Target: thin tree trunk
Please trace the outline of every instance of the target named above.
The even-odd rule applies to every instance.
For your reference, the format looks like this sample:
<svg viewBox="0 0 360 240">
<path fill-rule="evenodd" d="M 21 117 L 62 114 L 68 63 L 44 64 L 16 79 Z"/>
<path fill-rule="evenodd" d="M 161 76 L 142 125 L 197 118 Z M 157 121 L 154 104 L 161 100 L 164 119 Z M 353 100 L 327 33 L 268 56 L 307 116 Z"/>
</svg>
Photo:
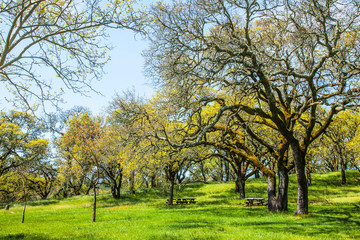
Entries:
<svg viewBox="0 0 360 240">
<path fill-rule="evenodd" d="M 257 171 L 256 169 L 254 178 L 260 178 L 260 174 L 258 169 Z"/>
<path fill-rule="evenodd" d="M 64 184 L 63 191 L 63 198 L 67 198 L 68 196 L 68 183 L 66 179 Z"/>
<path fill-rule="evenodd" d="M 311 186 L 312 184 L 311 172 L 309 168 L 306 168 L 307 182 L 307 186 Z"/>
<path fill-rule="evenodd" d="M 133 170 L 130 175 L 130 193 L 131 195 L 135 194 L 135 173 Z"/>
<path fill-rule="evenodd" d="M 157 187 L 156 180 L 156 174 L 153 174 L 150 178 L 150 184 L 151 188 L 153 188 Z"/>
<path fill-rule="evenodd" d="M 235 182 L 235 193 L 239 193 L 240 191 L 240 179 L 238 175 Z"/>
<path fill-rule="evenodd" d="M 25 180 L 23 180 L 23 187 L 24 205 L 22 215 L 22 219 L 21 223 L 24 223 L 25 218 L 25 214 L 27 202 L 26 191 L 26 187 Z"/>
<path fill-rule="evenodd" d="M 169 207 L 171 205 L 173 205 L 173 194 L 175 182 L 175 176 L 171 176 L 170 179 L 169 195 L 168 203 Z"/>
<path fill-rule="evenodd" d="M 230 179 L 230 169 L 229 164 L 226 160 L 225 163 L 225 180 L 227 183 Z"/>
<path fill-rule="evenodd" d="M 93 187 L 93 183 L 91 182 L 89 187 L 86 192 L 86 195 L 89 195 L 91 190 Z"/>
<path fill-rule="evenodd" d="M 95 222 L 96 220 L 96 207 L 97 199 L 96 192 L 96 188 L 94 185 L 93 189 L 94 195 L 93 209 L 93 213 L 92 222 Z"/>
<path fill-rule="evenodd" d="M 202 161 L 200 165 L 200 166 L 202 178 L 203 178 L 204 183 L 206 183 L 207 179 L 206 176 L 206 172 L 204 167 L 204 163 Z"/>
<path fill-rule="evenodd" d="M 25 217 L 25 213 L 27 202 L 26 197 L 25 200 L 22 214 L 22 219 L 21 223 L 24 223 Z"/>
<path fill-rule="evenodd" d="M 346 164 L 345 166 L 344 161 L 345 160 L 341 159 L 341 173 L 342 181 L 342 185 L 346 184 L 347 180 L 346 182 L 346 174 L 345 172 L 346 168 Z"/>
</svg>

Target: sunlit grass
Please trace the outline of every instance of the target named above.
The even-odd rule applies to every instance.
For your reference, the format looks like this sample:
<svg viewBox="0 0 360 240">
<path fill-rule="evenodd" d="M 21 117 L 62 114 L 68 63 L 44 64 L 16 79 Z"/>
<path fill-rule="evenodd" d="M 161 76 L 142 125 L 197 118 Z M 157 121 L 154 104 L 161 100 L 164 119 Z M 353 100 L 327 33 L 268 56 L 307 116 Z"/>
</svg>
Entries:
<svg viewBox="0 0 360 240">
<path fill-rule="evenodd" d="M 342 186 L 339 173 L 323 174 L 313 174 L 313 181 L 314 185 L 309 188 L 310 214 L 306 216 L 293 216 L 296 206 L 296 179 L 292 175 L 289 194 L 290 210 L 286 213 L 269 213 L 265 206 L 248 208 L 244 206 L 243 202 L 234 191 L 234 183 L 191 184 L 175 191 L 175 197 L 197 197 L 198 204 L 192 205 L 176 205 L 171 207 L 165 206 L 166 192 L 162 189 L 150 189 L 138 190 L 136 195 L 132 196 L 124 192 L 120 200 L 113 199 L 110 194 L 99 195 L 98 202 L 97 223 L 91 223 L 92 211 L 92 196 L 78 196 L 60 200 L 31 201 L 27 207 L 25 224 L 21 224 L 22 204 L 16 204 L 8 211 L 0 210 L 0 239 L 360 239 L 360 193 L 360 176 L 358 172 L 349 172 L 348 177 L 349 184 Z M 251 179 L 246 186 L 247 196 L 266 197 L 266 179 Z"/>
</svg>

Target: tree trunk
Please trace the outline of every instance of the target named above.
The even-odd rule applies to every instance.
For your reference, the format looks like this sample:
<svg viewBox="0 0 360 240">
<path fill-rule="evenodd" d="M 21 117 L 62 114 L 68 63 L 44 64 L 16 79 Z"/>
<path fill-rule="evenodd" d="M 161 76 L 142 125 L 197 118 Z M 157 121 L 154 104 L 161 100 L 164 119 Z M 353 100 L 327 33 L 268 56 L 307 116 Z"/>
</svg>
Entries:
<svg viewBox="0 0 360 240">
<path fill-rule="evenodd" d="M 268 181 L 267 191 L 268 197 L 268 210 L 271 211 L 276 211 L 277 202 L 276 195 L 276 177 L 274 176 L 269 176 L 267 177 Z"/>
<path fill-rule="evenodd" d="M 88 188 L 86 192 L 86 195 L 89 195 L 91 190 L 93 187 L 93 183 L 91 182 L 89 187 Z"/>
<path fill-rule="evenodd" d="M 131 195 L 135 194 L 135 173 L 133 170 L 130 175 L 130 188 L 129 186 L 130 193 Z"/>
<path fill-rule="evenodd" d="M 296 210 L 294 214 L 295 215 L 304 214 L 308 214 L 308 189 L 306 176 L 305 167 L 306 166 L 305 161 L 305 154 L 300 150 L 300 146 L 296 143 L 292 142 L 291 146 L 293 153 L 294 160 L 297 179 L 298 187 L 297 209 Z"/>
<path fill-rule="evenodd" d="M 283 212 L 288 210 L 288 184 L 289 180 L 288 175 L 288 170 L 284 167 L 280 165 L 278 167 L 278 182 L 279 180 L 277 191 L 276 190 L 276 177 L 268 177 L 268 207 L 269 211 L 276 212 Z"/>
<path fill-rule="evenodd" d="M 281 212 L 289 210 L 288 209 L 288 186 L 289 182 L 288 171 L 285 167 L 280 167 L 278 170 L 278 175 L 279 181 L 278 185 L 277 198 L 277 207 L 276 211 L 281 211 Z"/>
<path fill-rule="evenodd" d="M 96 193 L 96 187 L 94 186 L 93 188 L 94 196 L 93 209 L 93 213 L 92 222 L 95 222 L 96 220 L 96 200 L 97 202 Z"/>
<path fill-rule="evenodd" d="M 235 183 L 235 193 L 239 193 L 240 191 L 240 180 L 238 176 L 237 177 Z"/>
<path fill-rule="evenodd" d="M 241 166 L 237 166 L 236 170 L 235 170 L 237 178 L 236 177 L 236 181 L 235 192 L 240 194 L 239 195 L 240 199 L 244 199 L 245 197 L 245 182 L 246 180 L 241 171 Z"/>
<path fill-rule="evenodd" d="M 23 182 L 23 189 L 24 205 L 22 215 L 22 219 L 21 223 L 24 223 L 25 218 L 25 214 L 27 202 L 26 187 L 26 183 L 24 179 Z"/>
<path fill-rule="evenodd" d="M 204 182 L 205 184 L 207 180 L 206 176 L 206 173 L 203 161 L 200 163 L 201 174 Z"/>
<path fill-rule="evenodd" d="M 65 180 L 63 190 L 63 198 L 67 198 L 68 196 L 68 185 L 67 180 Z"/>
<path fill-rule="evenodd" d="M 173 205 L 173 194 L 175 182 L 175 176 L 171 176 L 170 179 L 169 195 L 168 203 L 169 207 L 171 205 Z"/>
<path fill-rule="evenodd" d="M 345 175 L 346 165 L 345 166 L 344 161 L 342 158 L 341 161 L 341 173 L 342 181 L 342 185 L 346 184 L 346 173 Z"/>
<path fill-rule="evenodd" d="M 260 175 L 259 170 L 256 170 L 255 172 L 255 176 L 254 177 L 256 178 L 260 178 Z"/>
<path fill-rule="evenodd" d="M 229 163 L 225 161 L 225 180 L 227 183 L 230 179 L 230 170 Z"/>
<path fill-rule="evenodd" d="M 245 197 L 245 179 L 243 178 L 241 178 L 239 182 L 239 193 L 240 199 L 244 199 Z"/>
<path fill-rule="evenodd" d="M 151 188 L 153 188 L 157 187 L 156 180 L 156 174 L 153 174 L 150 178 L 150 184 Z"/>
<path fill-rule="evenodd" d="M 120 199 L 120 194 L 122 183 L 122 174 L 120 174 L 118 178 L 118 182 L 115 176 L 115 178 L 110 178 L 111 180 L 111 192 L 114 199 Z"/>
<path fill-rule="evenodd" d="M 112 186 L 111 187 L 111 192 L 114 199 L 120 199 L 120 195 L 121 185 L 116 183 L 117 182 L 113 182 Z"/>
<path fill-rule="evenodd" d="M 21 223 L 24 223 L 25 217 L 25 213 L 27 202 L 26 197 L 25 200 L 22 214 L 22 219 Z"/>
<path fill-rule="evenodd" d="M 311 172 L 309 168 L 306 168 L 307 182 L 307 186 L 311 186 L 312 184 Z"/>
</svg>

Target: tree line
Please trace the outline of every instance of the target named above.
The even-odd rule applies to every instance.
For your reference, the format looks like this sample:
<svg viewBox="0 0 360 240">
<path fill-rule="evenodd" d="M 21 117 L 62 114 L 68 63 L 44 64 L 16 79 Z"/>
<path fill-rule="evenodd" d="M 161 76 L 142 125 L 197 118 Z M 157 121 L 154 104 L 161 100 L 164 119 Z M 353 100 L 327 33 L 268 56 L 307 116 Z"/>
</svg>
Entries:
<svg viewBox="0 0 360 240">
<path fill-rule="evenodd" d="M 267 191 L 270 211 L 287 211 L 289 174 L 296 174 L 298 190 L 296 214 L 308 214 L 308 186 L 311 182 L 311 172 L 330 170 L 342 171 L 342 183 L 346 183 L 346 168 L 360 169 L 357 154 L 357 116 L 359 93 L 358 83 L 359 69 L 359 24 L 360 4 L 354 0 L 335 1 L 287 0 L 272 1 L 216 0 L 181 0 L 168 3 L 159 2 L 145 7 L 133 7 L 133 1 L 109 1 L 105 6 L 99 1 L 83 4 L 53 0 L 19 0 L 2 2 L 0 11 L 5 29 L 1 39 L 2 50 L 0 64 L 1 79 L 28 108 L 33 109 L 29 101 L 33 95 L 42 101 L 58 99 L 54 94 L 49 94 L 45 90 L 52 90 L 50 83 L 38 76 L 34 66 L 46 66 L 53 70 L 66 86 L 77 92 L 89 85 L 88 79 L 100 78 L 107 49 L 100 41 L 106 37 L 105 28 L 129 28 L 141 34 L 149 41 L 149 48 L 144 53 L 146 74 L 159 89 L 154 97 L 147 100 L 138 98 L 135 94 L 126 94 L 114 98 L 105 117 L 92 116 L 88 111 L 78 109 L 71 113 L 64 113 L 62 121 L 53 116 L 47 127 L 56 130 L 56 160 L 47 161 L 57 173 L 63 195 L 80 193 L 84 187 L 89 191 L 105 184 L 109 185 L 114 198 L 120 197 L 121 184 L 126 180 L 132 193 L 140 184 L 156 185 L 156 180 L 165 179 L 169 185 L 169 200 L 172 200 L 175 182 L 180 183 L 190 176 L 197 176 L 205 181 L 225 170 L 226 174 L 235 176 L 240 197 L 245 197 L 245 182 L 247 178 L 261 174 L 268 179 Z M 2 161 L 11 161 L 4 167 L 3 174 L 24 167 L 20 172 L 27 173 L 36 159 L 44 159 L 47 142 L 33 132 L 25 138 L 23 126 L 14 124 L 3 130 L 15 140 L 3 140 L 15 145 L 21 137 L 30 142 L 15 151 L 6 151 L 9 145 L 5 144 Z M 52 17 L 43 22 L 45 13 Z M 23 180 L 23 187 L 30 182 Z M 27 83 L 35 83 L 35 87 Z"/>
<path fill-rule="evenodd" d="M 277 205 L 280 209 L 273 206 L 268 208 L 273 211 L 287 211 L 287 202 L 288 176 L 295 173 L 293 157 L 289 148 L 272 152 L 255 138 L 235 123 L 229 122 L 232 113 L 221 116 L 216 125 L 210 128 L 200 143 L 190 147 L 178 147 L 184 142 L 190 139 L 218 114 L 221 104 L 208 105 L 187 118 L 179 114 L 173 105 L 169 105 L 167 93 L 159 93 L 153 98 L 148 100 L 137 97 L 133 91 L 120 96 L 116 96 L 108 107 L 107 113 L 97 117 L 84 107 L 77 107 L 59 114 L 50 114 L 44 119 L 40 120 L 27 113 L 15 111 L 1 113 L 0 120 L 1 155 L 0 176 L 0 201 L 6 203 L 33 199 L 64 198 L 75 195 L 95 193 L 108 190 L 116 200 L 121 198 L 121 190 L 126 190 L 135 195 L 137 188 L 149 188 L 160 187 L 168 189 L 169 199 L 173 199 L 174 188 L 197 182 L 234 181 L 234 191 L 239 194 L 239 200 L 246 197 L 246 179 L 272 176 L 274 182 L 268 180 L 268 195 L 282 200 Z M 342 171 L 342 183 L 346 185 L 346 169 L 360 170 L 359 159 L 360 115 L 357 111 L 346 110 L 334 117 L 326 132 L 310 147 L 306 160 L 307 186 L 311 184 L 311 173 Z M 252 127 L 254 135 L 260 136 L 261 141 L 286 147 L 283 138 L 274 131 L 270 131 L 253 119 L 246 124 Z"/>
</svg>

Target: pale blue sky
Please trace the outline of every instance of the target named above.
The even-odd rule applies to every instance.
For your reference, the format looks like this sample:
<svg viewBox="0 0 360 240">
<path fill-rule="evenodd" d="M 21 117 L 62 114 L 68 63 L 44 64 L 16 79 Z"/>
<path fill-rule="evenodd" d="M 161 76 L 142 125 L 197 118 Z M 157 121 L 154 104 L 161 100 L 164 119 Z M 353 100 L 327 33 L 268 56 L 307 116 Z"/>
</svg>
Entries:
<svg viewBox="0 0 360 240">
<path fill-rule="evenodd" d="M 59 79 L 52 77 L 53 73 L 51 73 L 49 77 L 54 83 L 54 90 L 58 91 L 61 86 L 65 91 L 63 98 L 66 103 L 59 106 L 65 110 L 69 109 L 75 106 L 84 106 L 89 108 L 93 113 L 98 114 L 102 112 L 108 105 L 116 93 L 120 94 L 124 91 L 134 89 L 138 95 L 150 98 L 154 92 L 152 87 L 147 82 L 144 75 L 144 59 L 141 54 L 147 47 L 147 42 L 139 35 L 135 35 L 131 30 L 113 29 L 109 32 L 110 37 L 107 42 L 114 48 L 108 52 L 110 53 L 111 59 L 104 68 L 106 73 L 100 81 L 95 81 L 92 83 L 92 87 L 104 95 L 101 95 L 94 92 L 87 93 L 88 97 L 78 94 L 73 93 L 71 89 L 67 89 L 59 83 Z M 3 99 L 7 96 L 11 96 L 3 84 L 0 89 L 0 111 L 6 111 L 14 108 L 11 104 Z M 46 69 L 37 71 L 37 74 L 46 75 Z M 143 0 L 142 3 L 147 5 L 150 3 L 156 1 L 147 0 Z M 54 110 L 50 108 L 46 110 L 50 112 Z"/>
<path fill-rule="evenodd" d="M 147 48 L 147 42 L 129 30 L 112 30 L 110 33 L 110 37 L 109 42 L 114 48 L 110 51 L 111 61 L 106 64 L 105 71 L 106 73 L 101 81 L 93 82 L 92 86 L 98 91 L 102 93 L 104 96 L 99 95 L 95 93 L 90 93 L 90 97 L 82 96 L 79 94 L 75 94 L 68 91 L 64 96 L 64 100 L 68 102 L 64 106 L 65 110 L 77 105 L 87 107 L 94 113 L 100 113 L 108 104 L 116 93 L 120 94 L 124 91 L 134 89 L 139 96 L 152 97 L 153 89 L 144 76 L 144 59 L 141 55 L 142 51 Z"/>
<path fill-rule="evenodd" d="M 61 86 L 65 91 L 63 98 L 66 103 L 59 105 L 63 110 L 67 110 L 75 106 L 82 106 L 87 107 L 95 114 L 100 114 L 109 104 L 116 93 L 120 94 L 125 91 L 135 89 L 137 95 L 144 96 L 150 98 L 152 95 L 153 89 L 149 83 L 148 85 L 143 72 L 144 66 L 144 59 L 140 53 L 147 48 L 148 44 L 140 35 L 135 35 L 131 30 L 114 29 L 109 32 L 110 36 L 108 40 L 109 44 L 114 47 L 109 52 L 111 59 L 104 68 L 106 73 L 100 81 L 93 81 L 91 85 L 97 91 L 101 92 L 102 95 L 92 92 L 87 93 L 88 96 L 84 96 L 78 93 L 73 93 L 71 89 L 66 89 L 59 83 L 60 79 L 52 77 L 53 73 L 48 76 L 54 81 L 54 90 L 58 91 Z M 11 103 L 5 101 L 5 97 L 11 98 L 11 94 L 8 93 L 4 85 L 1 85 L 0 92 L 0 111 L 7 111 L 14 108 Z M 51 107 L 47 107 L 47 112 L 55 111 Z M 46 70 L 41 74 L 46 75 Z M 37 71 L 37 73 L 41 73 L 41 71 Z"/>
</svg>

